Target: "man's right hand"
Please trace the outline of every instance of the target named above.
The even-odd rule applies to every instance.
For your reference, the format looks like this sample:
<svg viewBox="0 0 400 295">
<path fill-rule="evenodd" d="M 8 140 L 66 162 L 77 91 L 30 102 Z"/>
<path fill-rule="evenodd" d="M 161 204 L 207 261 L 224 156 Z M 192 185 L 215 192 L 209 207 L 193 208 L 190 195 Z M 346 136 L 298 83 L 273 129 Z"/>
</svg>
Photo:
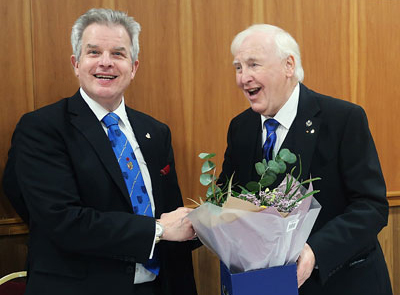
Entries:
<svg viewBox="0 0 400 295">
<path fill-rule="evenodd" d="M 177 209 L 168 213 L 163 213 L 158 221 L 163 226 L 164 230 L 162 237 L 161 236 L 162 240 L 177 241 L 184 241 L 193 239 L 195 237 L 195 233 L 190 220 L 186 217 L 193 209 L 182 207 Z"/>
</svg>

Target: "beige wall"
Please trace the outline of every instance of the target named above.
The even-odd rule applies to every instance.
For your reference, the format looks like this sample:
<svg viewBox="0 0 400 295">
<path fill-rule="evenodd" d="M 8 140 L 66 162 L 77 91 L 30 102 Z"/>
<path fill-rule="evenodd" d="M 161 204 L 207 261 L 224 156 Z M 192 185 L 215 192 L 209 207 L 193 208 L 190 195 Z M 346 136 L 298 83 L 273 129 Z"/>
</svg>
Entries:
<svg viewBox="0 0 400 295">
<path fill-rule="evenodd" d="M 400 294 L 400 255 L 399 250 L 400 206 L 400 161 L 396 154 L 400 147 L 400 128 L 396 128 L 396 116 L 400 110 L 400 89 L 397 85 L 399 64 L 398 57 L 400 42 L 400 1 L 394 0 L 205 0 L 84 0 L 0 0 L 1 47 L 0 62 L 2 73 L 0 85 L 2 91 L 0 115 L 0 171 L 3 171 L 12 131 L 21 114 L 75 93 L 78 86 L 69 61 L 71 50 L 69 39 L 71 27 L 76 18 L 91 7 L 105 7 L 123 10 L 134 16 L 142 24 L 140 66 L 136 78 L 126 94 L 127 104 L 150 114 L 171 126 L 179 179 L 186 205 L 193 205 L 187 198 L 196 199 L 205 193 L 198 180 L 201 162 L 196 156 L 201 152 L 217 152 L 217 166 L 221 168 L 227 128 L 230 119 L 248 106 L 235 84 L 231 56 L 229 50 L 230 43 L 235 34 L 253 23 L 266 22 L 283 27 L 295 37 L 301 47 L 306 85 L 319 92 L 358 103 L 365 108 L 378 150 L 386 180 L 391 207 L 389 225 L 380 235 L 390 270 L 396 294 Z M 24 235 L 16 235 L 26 231 L 1 192 L 0 197 L 0 253 L 10 251 L 10 255 L 0 254 L 0 275 L 22 266 L 23 249 Z M 200 294 L 218 294 L 218 265 L 216 259 L 203 248 L 194 253 Z"/>
</svg>

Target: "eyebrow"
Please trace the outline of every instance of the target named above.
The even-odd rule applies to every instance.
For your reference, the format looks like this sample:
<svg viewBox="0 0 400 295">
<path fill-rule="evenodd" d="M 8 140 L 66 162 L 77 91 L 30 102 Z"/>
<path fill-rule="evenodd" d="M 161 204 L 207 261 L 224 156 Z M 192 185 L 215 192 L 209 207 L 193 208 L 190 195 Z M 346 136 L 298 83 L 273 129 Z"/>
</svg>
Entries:
<svg viewBox="0 0 400 295">
<path fill-rule="evenodd" d="M 118 51 L 127 51 L 125 47 L 121 46 L 122 47 L 114 47 L 113 50 Z M 97 45 L 89 44 L 88 43 L 86 47 L 89 48 L 99 48 L 99 46 Z"/>
<path fill-rule="evenodd" d="M 251 57 L 248 58 L 243 61 L 246 63 L 257 61 L 257 58 Z M 236 64 L 240 64 L 240 61 L 236 60 L 234 60 L 232 64 L 234 65 Z"/>
<path fill-rule="evenodd" d="M 127 51 L 125 47 L 114 47 L 113 50 L 120 51 Z"/>
</svg>

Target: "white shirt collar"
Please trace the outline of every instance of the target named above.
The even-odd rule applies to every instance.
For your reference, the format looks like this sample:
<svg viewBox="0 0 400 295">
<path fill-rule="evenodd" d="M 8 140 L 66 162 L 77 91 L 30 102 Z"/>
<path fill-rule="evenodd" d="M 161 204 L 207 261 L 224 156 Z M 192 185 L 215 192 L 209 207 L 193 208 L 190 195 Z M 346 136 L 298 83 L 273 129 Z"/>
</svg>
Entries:
<svg viewBox="0 0 400 295">
<path fill-rule="evenodd" d="M 277 120 L 280 124 L 280 126 L 284 127 L 288 131 L 295 118 L 297 114 L 298 103 L 299 99 L 300 87 L 298 82 L 288 100 L 273 118 Z M 262 128 L 264 128 L 264 122 L 271 117 L 261 115 L 261 120 Z"/>
<path fill-rule="evenodd" d="M 108 113 L 110 112 L 107 110 L 97 102 L 88 96 L 85 91 L 81 88 L 80 89 L 80 93 L 82 97 L 96 116 L 100 122 Z M 120 104 L 117 109 L 112 112 L 116 114 L 120 117 L 120 121 L 124 126 L 128 126 L 131 124 L 126 124 L 129 122 L 125 107 L 124 98 L 123 96 Z"/>
</svg>

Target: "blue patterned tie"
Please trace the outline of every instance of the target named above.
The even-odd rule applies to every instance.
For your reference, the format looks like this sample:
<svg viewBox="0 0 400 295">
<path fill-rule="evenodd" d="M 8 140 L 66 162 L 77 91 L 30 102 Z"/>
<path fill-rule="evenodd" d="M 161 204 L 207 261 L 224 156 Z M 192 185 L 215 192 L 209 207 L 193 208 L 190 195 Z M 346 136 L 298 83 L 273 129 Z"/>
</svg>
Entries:
<svg viewBox="0 0 400 295">
<path fill-rule="evenodd" d="M 267 135 L 266 140 L 263 147 L 263 155 L 264 157 L 267 161 L 272 160 L 272 153 L 276 140 L 277 137 L 275 132 L 278 126 L 279 126 L 279 122 L 274 119 L 270 118 L 272 119 L 267 119 L 264 123 L 265 126 L 267 131 Z"/>
<path fill-rule="evenodd" d="M 120 118 L 114 113 L 109 113 L 101 120 L 106 126 L 108 130 L 108 136 L 117 159 L 123 176 L 127 187 L 133 208 L 135 214 L 143 215 L 153 217 L 153 215 L 150 201 L 143 179 L 139 166 L 132 148 L 124 133 L 120 129 L 118 125 Z M 148 270 L 158 275 L 159 267 L 155 259 L 154 258 L 144 265 Z"/>
</svg>

